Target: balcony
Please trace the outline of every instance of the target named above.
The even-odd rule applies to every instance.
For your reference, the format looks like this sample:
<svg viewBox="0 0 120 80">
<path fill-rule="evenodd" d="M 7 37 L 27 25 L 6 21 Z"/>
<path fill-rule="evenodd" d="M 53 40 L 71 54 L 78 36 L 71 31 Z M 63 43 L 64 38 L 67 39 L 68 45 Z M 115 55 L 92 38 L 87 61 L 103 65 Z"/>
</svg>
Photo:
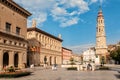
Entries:
<svg viewBox="0 0 120 80">
<path fill-rule="evenodd" d="M 4 29 L 0 28 L 0 32 L 2 35 L 15 37 L 16 38 L 25 39 L 25 36 L 20 34 L 16 34 L 15 32 L 7 31 L 5 30 L 7 29 Z"/>
</svg>

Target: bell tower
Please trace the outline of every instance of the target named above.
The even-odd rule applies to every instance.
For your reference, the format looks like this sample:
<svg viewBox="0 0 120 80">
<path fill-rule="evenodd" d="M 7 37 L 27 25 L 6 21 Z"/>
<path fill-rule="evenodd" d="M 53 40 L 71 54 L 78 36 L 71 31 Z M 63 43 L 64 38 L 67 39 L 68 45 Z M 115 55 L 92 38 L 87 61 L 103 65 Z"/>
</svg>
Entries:
<svg viewBox="0 0 120 80">
<path fill-rule="evenodd" d="M 106 39 L 105 29 L 104 20 L 104 16 L 103 15 L 101 6 L 100 6 L 97 18 L 97 22 L 96 33 L 96 54 L 99 58 L 99 64 L 102 62 L 106 63 L 106 56 L 108 52 L 107 50 Z"/>
</svg>

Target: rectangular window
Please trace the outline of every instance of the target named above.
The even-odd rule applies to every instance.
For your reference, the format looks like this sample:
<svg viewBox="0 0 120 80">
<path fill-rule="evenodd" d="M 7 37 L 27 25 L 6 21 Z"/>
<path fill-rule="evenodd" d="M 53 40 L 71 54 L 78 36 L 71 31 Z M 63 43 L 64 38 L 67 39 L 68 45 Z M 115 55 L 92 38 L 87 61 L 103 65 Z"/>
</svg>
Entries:
<svg viewBox="0 0 120 80">
<path fill-rule="evenodd" d="M 20 28 L 18 27 L 16 27 L 16 34 L 19 35 L 20 35 Z"/>
<path fill-rule="evenodd" d="M 14 42 L 14 45 L 17 45 L 17 42 Z"/>
<path fill-rule="evenodd" d="M 6 31 L 9 32 L 10 32 L 11 26 L 11 24 L 6 22 Z"/>
<path fill-rule="evenodd" d="M 12 44 L 12 41 L 9 41 L 9 44 Z"/>
<path fill-rule="evenodd" d="M 4 43 L 7 43 L 7 40 L 4 40 Z"/>
</svg>

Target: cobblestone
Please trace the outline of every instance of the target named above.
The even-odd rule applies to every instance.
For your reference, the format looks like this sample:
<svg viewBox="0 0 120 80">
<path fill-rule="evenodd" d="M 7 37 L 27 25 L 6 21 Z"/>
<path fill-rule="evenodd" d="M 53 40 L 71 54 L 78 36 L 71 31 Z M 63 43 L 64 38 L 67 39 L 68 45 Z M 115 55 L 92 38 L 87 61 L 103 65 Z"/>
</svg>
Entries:
<svg viewBox="0 0 120 80">
<path fill-rule="evenodd" d="M 104 71 L 105 70 L 101 71 L 67 71 L 67 70 L 63 68 L 59 68 L 55 71 L 54 71 L 51 69 L 36 68 L 34 69 L 34 73 L 31 74 L 31 75 L 23 77 L 17 78 L 10 78 L 12 79 L 5 78 L 1 78 L 0 80 L 120 80 L 120 76 L 118 72 L 116 71 L 111 71 L 113 70 L 107 71 L 108 70 Z"/>
</svg>

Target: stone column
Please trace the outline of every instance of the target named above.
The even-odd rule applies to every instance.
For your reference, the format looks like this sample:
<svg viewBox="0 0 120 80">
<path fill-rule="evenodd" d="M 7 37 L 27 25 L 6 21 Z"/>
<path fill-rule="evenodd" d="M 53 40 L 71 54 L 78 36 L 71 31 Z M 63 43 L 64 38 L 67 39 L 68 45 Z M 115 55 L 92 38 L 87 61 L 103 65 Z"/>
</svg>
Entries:
<svg viewBox="0 0 120 80">
<path fill-rule="evenodd" d="M 14 66 L 14 52 L 12 51 L 10 52 L 9 53 L 9 66 Z"/>
<path fill-rule="evenodd" d="M 18 62 L 19 60 L 18 65 L 19 68 L 23 68 L 22 59 L 22 57 L 23 53 L 18 53 L 18 58 L 19 59 Z"/>
<path fill-rule="evenodd" d="M 23 52 L 22 59 L 23 68 L 25 68 L 27 65 L 27 53 L 25 52 Z"/>
<path fill-rule="evenodd" d="M 3 66 L 3 50 L 0 50 L 0 72 L 2 70 Z"/>
</svg>

